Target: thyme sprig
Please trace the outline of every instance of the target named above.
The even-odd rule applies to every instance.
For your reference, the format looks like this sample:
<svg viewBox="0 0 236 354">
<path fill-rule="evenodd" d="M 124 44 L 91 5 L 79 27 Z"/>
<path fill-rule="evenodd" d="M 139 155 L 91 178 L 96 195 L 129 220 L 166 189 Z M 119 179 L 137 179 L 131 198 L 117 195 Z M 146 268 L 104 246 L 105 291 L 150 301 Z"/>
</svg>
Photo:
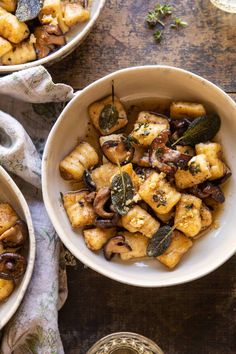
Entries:
<svg viewBox="0 0 236 354">
<path fill-rule="evenodd" d="M 170 27 L 173 28 L 177 29 L 181 27 L 187 27 L 188 25 L 188 23 L 187 22 L 182 20 L 182 19 L 177 17 L 174 19 L 174 23 L 171 24 Z"/>
<path fill-rule="evenodd" d="M 153 10 L 148 12 L 148 13 L 145 18 L 146 23 L 150 26 L 148 27 L 154 28 L 158 25 L 161 25 L 161 30 L 160 28 L 156 30 L 153 34 L 153 36 L 156 41 L 156 42 L 160 42 L 163 37 L 163 32 L 165 27 L 165 23 L 162 21 L 166 18 L 172 15 L 173 7 L 172 5 L 168 4 L 157 4 Z M 174 22 L 170 24 L 170 28 L 174 28 L 177 29 L 183 27 L 181 28 L 188 26 L 188 23 L 180 18 L 179 17 L 175 17 Z"/>
</svg>

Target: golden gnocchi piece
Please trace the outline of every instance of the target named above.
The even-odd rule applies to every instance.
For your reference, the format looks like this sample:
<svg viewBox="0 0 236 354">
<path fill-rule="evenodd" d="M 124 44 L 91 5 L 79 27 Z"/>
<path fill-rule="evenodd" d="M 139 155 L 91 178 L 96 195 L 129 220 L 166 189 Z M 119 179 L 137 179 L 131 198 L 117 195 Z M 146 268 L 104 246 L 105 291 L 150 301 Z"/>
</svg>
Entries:
<svg viewBox="0 0 236 354">
<path fill-rule="evenodd" d="M 87 247 L 93 251 L 97 251 L 101 249 L 111 237 L 115 236 L 116 232 L 116 229 L 114 228 L 103 229 L 99 228 L 94 228 L 90 229 L 85 229 L 83 232 L 84 239 L 87 246 Z"/>
<path fill-rule="evenodd" d="M 91 225 L 94 223 L 96 216 L 93 207 L 88 201 L 87 203 L 86 196 L 90 193 L 87 191 L 80 190 L 82 191 L 74 192 L 70 192 L 66 194 L 63 195 L 63 204 L 66 211 L 69 219 L 73 228 L 79 228 L 84 226 Z"/>
<path fill-rule="evenodd" d="M 136 145 L 134 149 L 134 153 L 133 157 L 132 162 L 133 163 L 139 166 L 144 167 L 150 167 L 149 154 L 148 149 L 142 146 L 138 145 Z"/>
<path fill-rule="evenodd" d="M 63 17 L 62 6 L 61 0 L 44 0 L 44 3 L 39 15 L 40 22 L 43 24 L 49 24 L 56 25 L 58 24 L 62 32 L 65 33 L 69 30 L 69 28 L 66 24 Z"/>
<path fill-rule="evenodd" d="M 195 118 L 206 115 L 206 111 L 203 105 L 198 103 L 182 102 L 173 102 L 170 107 L 170 116 L 175 119 L 187 117 L 191 118 Z"/>
<path fill-rule="evenodd" d="M 126 215 L 122 216 L 122 224 L 124 228 L 133 233 L 138 232 L 149 238 L 152 237 L 155 232 L 159 229 L 160 225 L 160 223 L 156 220 L 145 210 L 140 207 L 141 206 L 136 205 L 130 209 Z"/>
<path fill-rule="evenodd" d="M 130 164 L 127 164 L 121 167 L 121 171 L 124 172 L 128 173 L 130 177 L 135 190 L 138 191 L 141 183 L 141 179 L 139 177 L 135 172 L 133 168 L 133 167 L 132 163 L 128 163 Z"/>
<path fill-rule="evenodd" d="M 206 157 L 205 154 L 201 154 L 191 158 L 191 159 L 188 163 L 188 170 L 177 170 L 175 174 L 175 182 L 177 187 L 181 189 L 191 188 L 195 185 L 202 183 L 211 177 L 210 167 Z"/>
<path fill-rule="evenodd" d="M 106 129 L 101 128 L 99 123 L 100 119 L 100 116 L 104 108 L 108 105 L 113 105 L 112 95 L 107 97 L 90 105 L 88 109 L 90 118 L 93 124 L 98 131 L 103 135 L 108 135 L 122 128 L 127 125 L 128 121 L 127 119 L 127 115 L 123 106 L 120 100 L 116 97 L 114 97 L 114 105 L 118 112 L 119 116 L 119 117 L 115 125 L 110 128 Z"/>
<path fill-rule="evenodd" d="M 14 12 L 16 10 L 16 6 L 17 2 L 16 0 L 0 0 L 0 7 L 1 7 L 7 11 L 10 12 Z"/>
<path fill-rule="evenodd" d="M 165 126 L 165 129 L 169 129 L 170 127 L 169 123 L 167 119 L 157 114 L 155 114 L 145 111 L 143 111 L 139 113 L 138 118 L 136 123 L 151 123 L 163 125 Z"/>
<path fill-rule="evenodd" d="M 90 14 L 89 10 L 85 9 L 84 8 L 81 4 L 77 3 L 66 2 L 64 3 L 63 4 L 63 18 L 66 25 L 66 26 L 71 27 L 80 22 L 81 23 L 86 21 L 89 20 L 90 16 Z"/>
<path fill-rule="evenodd" d="M 212 180 L 220 178 L 225 174 L 226 170 L 226 166 L 222 161 L 221 159 L 222 155 L 222 149 L 220 143 L 208 142 L 206 143 L 200 143 L 196 145 L 196 152 L 199 156 L 199 154 L 204 154 L 210 166 L 210 171 L 211 175 L 209 179 Z"/>
<path fill-rule="evenodd" d="M 1 37 L 0 38 L 0 58 L 5 54 L 9 52 L 12 48 L 12 44 L 8 41 L 5 39 Z"/>
<path fill-rule="evenodd" d="M 171 220 L 170 219 L 174 216 L 174 212 L 172 211 L 169 212 L 165 214 L 160 214 L 160 213 L 155 211 L 155 213 L 158 219 L 162 221 L 164 223 L 169 223 L 167 222 Z"/>
<path fill-rule="evenodd" d="M 195 151 L 193 147 L 186 145 L 184 146 L 180 145 L 176 145 L 176 150 L 182 153 L 183 154 L 185 154 L 193 156 L 195 155 Z"/>
<path fill-rule="evenodd" d="M 111 185 L 111 181 L 112 177 L 118 173 L 119 173 L 119 169 L 118 166 L 115 165 L 109 162 L 108 162 L 94 169 L 91 173 L 92 178 L 96 185 L 97 189 L 98 190 L 104 187 L 110 187 Z"/>
<path fill-rule="evenodd" d="M 128 251 L 120 254 L 120 258 L 125 261 L 131 259 L 144 257 L 146 256 L 146 252 L 148 241 L 149 239 L 140 233 L 136 233 L 124 232 L 122 234 L 125 238 L 125 242 L 131 247 L 131 251 Z"/>
<path fill-rule="evenodd" d="M 6 299 L 10 296 L 14 289 L 15 285 L 13 280 L 9 280 L 3 279 L 0 278 L 0 302 L 4 301 Z"/>
<path fill-rule="evenodd" d="M 0 7 L 0 35 L 11 42 L 16 44 L 19 43 L 28 37 L 30 33 L 28 26 L 24 23 L 19 21 L 14 15 Z"/>
<path fill-rule="evenodd" d="M 165 178 L 165 174 L 161 173 L 153 172 L 140 187 L 139 192 L 141 197 L 154 211 L 160 214 L 166 214 L 170 212 L 173 207 L 177 204 L 181 197 L 181 195 L 175 188 L 171 186 L 169 182 L 167 182 Z"/>
<path fill-rule="evenodd" d="M 7 203 L 0 203 L 0 235 L 11 227 L 15 225 L 16 221 L 20 219 L 19 218 L 18 216 L 11 206 Z"/>
<path fill-rule="evenodd" d="M 26 63 L 30 61 L 36 60 L 37 56 L 36 57 L 36 52 L 33 44 L 29 41 L 25 41 L 23 42 L 18 44 L 11 50 L 2 56 L 1 61 L 3 65 L 15 65 L 22 64 Z"/>
<path fill-rule="evenodd" d="M 130 135 L 132 138 L 137 140 L 140 145 L 147 146 L 151 145 L 152 141 L 160 134 L 160 132 L 166 129 L 166 124 L 158 124 L 145 122 L 143 123 L 136 123 L 134 124 L 134 128 Z"/>
<path fill-rule="evenodd" d="M 171 269 L 175 267 L 180 261 L 186 252 L 192 247 L 193 243 L 189 238 L 185 236 L 180 232 L 176 230 L 173 233 L 172 240 L 169 246 L 164 253 L 156 258 L 159 261 L 166 266 Z"/>
<path fill-rule="evenodd" d="M 98 155 L 94 148 L 90 144 L 86 142 L 82 142 L 67 156 L 61 161 L 59 166 L 62 177 L 67 180 L 81 180 L 85 169 L 89 169 L 98 163 L 99 159 Z"/>
<path fill-rule="evenodd" d="M 200 209 L 201 223 L 201 231 L 202 231 L 206 229 L 212 224 L 213 220 L 212 214 L 209 208 L 203 203 L 202 204 Z"/>
<path fill-rule="evenodd" d="M 177 229 L 183 232 L 187 237 L 193 237 L 197 235 L 201 231 L 202 225 L 201 212 L 202 200 L 199 198 L 189 194 L 182 194 L 180 200 L 176 206 L 176 210 L 174 223 Z"/>
</svg>

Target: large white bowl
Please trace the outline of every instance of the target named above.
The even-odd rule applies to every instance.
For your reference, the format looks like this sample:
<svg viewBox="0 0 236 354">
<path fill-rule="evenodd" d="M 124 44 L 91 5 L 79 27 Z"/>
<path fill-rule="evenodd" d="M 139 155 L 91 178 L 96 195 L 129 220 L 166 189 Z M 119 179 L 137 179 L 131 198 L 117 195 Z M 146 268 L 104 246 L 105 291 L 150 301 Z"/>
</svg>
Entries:
<svg viewBox="0 0 236 354">
<path fill-rule="evenodd" d="M 157 287 L 174 285 L 186 282 L 202 277 L 218 267 L 233 255 L 236 249 L 235 228 L 236 212 L 235 208 L 236 198 L 236 185 L 235 181 L 236 171 L 236 106 L 232 99 L 218 87 L 206 80 L 189 72 L 172 67 L 162 66 L 146 66 L 124 69 L 107 76 L 93 83 L 83 90 L 69 103 L 60 116 L 50 133 L 46 146 L 43 161 L 43 194 L 46 207 L 53 224 L 62 241 L 71 252 L 86 265 L 106 276 L 121 282 L 144 287 Z M 195 101 L 201 102 L 221 116 L 222 122 L 219 138 L 222 142 L 226 158 L 232 170 L 233 175 L 227 186 L 225 203 L 220 214 L 217 218 L 219 222 L 219 228 L 211 230 L 203 237 L 196 241 L 194 245 L 176 269 L 169 271 L 155 260 L 136 261 L 127 263 L 116 261 L 107 262 L 102 255 L 97 255 L 91 252 L 86 246 L 80 232 L 73 231 L 60 201 L 60 192 L 65 192 L 71 187 L 60 176 L 58 166 L 61 159 L 73 149 L 78 139 L 86 134 L 88 123 L 87 106 L 93 102 L 111 93 L 111 80 L 114 80 L 116 94 L 124 102 L 131 102 L 137 99 L 144 99 L 148 98 Z"/>
<path fill-rule="evenodd" d="M 29 234 L 29 241 L 27 261 L 27 268 L 25 273 L 23 277 L 19 282 L 13 293 L 11 295 L 6 301 L 0 304 L 0 330 L 5 325 L 14 314 L 21 302 L 23 298 L 27 288 L 30 281 L 33 270 L 35 257 L 35 239 L 33 226 L 31 217 L 29 209 L 24 197 L 19 189 L 15 183 L 4 169 L 0 165 L 0 201 L 10 203 L 11 205 L 21 218 L 27 223 Z"/>
<path fill-rule="evenodd" d="M 84 23 L 75 25 L 66 35 L 66 39 L 67 43 L 56 51 L 50 54 L 44 58 L 23 64 L 6 66 L 0 65 L 0 74 L 8 73 L 21 70 L 30 68 L 39 65 L 48 65 L 63 59 L 79 46 L 83 41 L 89 33 L 93 27 L 101 11 L 105 4 L 105 0 L 93 0 L 92 3 L 90 20 Z"/>
</svg>

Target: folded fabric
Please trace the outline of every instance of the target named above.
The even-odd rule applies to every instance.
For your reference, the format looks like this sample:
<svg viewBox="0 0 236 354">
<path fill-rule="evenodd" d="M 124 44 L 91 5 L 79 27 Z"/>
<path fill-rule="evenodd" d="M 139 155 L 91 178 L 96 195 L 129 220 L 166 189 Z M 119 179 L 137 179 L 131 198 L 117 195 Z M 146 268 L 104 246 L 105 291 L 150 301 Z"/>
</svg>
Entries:
<svg viewBox="0 0 236 354">
<path fill-rule="evenodd" d="M 40 154 L 51 125 L 56 118 L 57 110 L 50 111 L 50 119 L 47 113 L 39 112 L 42 107 L 38 105 L 27 107 L 33 111 L 29 113 L 20 110 L 22 104 L 19 100 L 32 103 L 59 102 L 69 101 L 73 96 L 72 88 L 63 84 L 54 84 L 51 77 L 45 68 L 40 66 L 0 78 L 0 109 L 17 115 L 17 120 L 7 113 L 0 111 L 0 164 L 10 172 L 20 177 L 15 178 L 29 205 L 34 223 L 37 244 L 35 268 L 31 281 L 22 303 L 14 317 L 10 321 L 4 330 L 1 348 L 1 354 L 22 354 L 26 353 L 49 354 L 60 354 L 64 353 L 58 329 L 57 316 L 58 307 L 65 301 L 66 291 L 66 284 L 62 289 L 63 296 L 59 296 L 59 256 L 60 244 L 57 236 L 50 222 L 43 204 L 40 188 L 41 160 Z M 30 134 L 38 148 L 33 143 L 29 135 Z M 18 107 L 15 111 L 12 107 Z"/>
</svg>

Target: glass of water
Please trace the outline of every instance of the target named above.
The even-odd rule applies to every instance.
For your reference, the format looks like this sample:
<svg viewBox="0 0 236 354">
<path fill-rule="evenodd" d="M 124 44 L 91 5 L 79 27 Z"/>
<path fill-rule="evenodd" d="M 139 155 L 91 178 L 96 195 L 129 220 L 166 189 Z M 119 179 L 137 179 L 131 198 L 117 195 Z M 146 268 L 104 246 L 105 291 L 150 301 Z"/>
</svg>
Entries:
<svg viewBox="0 0 236 354">
<path fill-rule="evenodd" d="M 236 0 L 211 0 L 212 4 L 213 4 L 219 8 L 220 9 L 224 11 L 232 13 L 236 13 Z"/>
</svg>

